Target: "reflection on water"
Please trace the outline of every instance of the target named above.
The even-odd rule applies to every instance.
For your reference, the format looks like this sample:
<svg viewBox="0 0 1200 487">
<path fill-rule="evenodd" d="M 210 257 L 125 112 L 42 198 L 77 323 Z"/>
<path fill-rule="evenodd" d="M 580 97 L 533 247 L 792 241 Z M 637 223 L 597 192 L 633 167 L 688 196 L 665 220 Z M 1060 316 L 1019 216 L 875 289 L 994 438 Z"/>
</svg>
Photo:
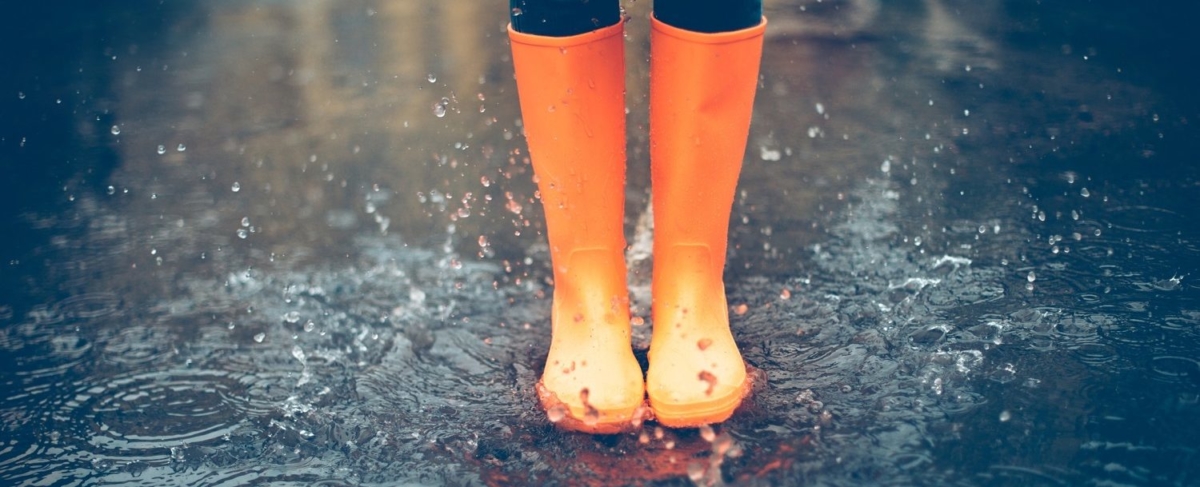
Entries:
<svg viewBox="0 0 1200 487">
<path fill-rule="evenodd" d="M 538 409 L 532 392 L 548 345 L 550 276 L 532 174 L 525 154 L 500 2 L 184 2 L 165 9 L 91 12 L 107 26 L 63 30 L 64 39 L 85 45 L 62 69 L 30 59 L 17 63 L 3 107 L 31 121 L 2 127 L 0 147 L 29 172 L 12 215 L 0 296 L 1 480 L 16 485 L 687 484 L 1192 484 L 1197 475 L 1194 440 L 1200 401 L 1200 304 L 1193 279 L 1197 272 L 1195 134 L 1196 104 L 1156 62 L 1114 38 L 1162 18 L 1117 5 L 1082 10 L 1024 2 L 767 1 L 771 25 L 746 166 L 735 207 L 727 282 L 734 330 L 747 359 L 769 376 L 738 416 L 712 429 L 671 431 L 649 423 L 633 434 L 606 437 L 559 433 Z M 637 242 L 648 193 L 645 1 L 628 6 L 630 167 L 627 228 Z M 13 35 L 66 55 L 72 48 L 23 31 Z M 1185 35 L 1159 30 L 1137 47 Z M 643 359 L 649 326 L 638 326 L 637 351 Z"/>
</svg>

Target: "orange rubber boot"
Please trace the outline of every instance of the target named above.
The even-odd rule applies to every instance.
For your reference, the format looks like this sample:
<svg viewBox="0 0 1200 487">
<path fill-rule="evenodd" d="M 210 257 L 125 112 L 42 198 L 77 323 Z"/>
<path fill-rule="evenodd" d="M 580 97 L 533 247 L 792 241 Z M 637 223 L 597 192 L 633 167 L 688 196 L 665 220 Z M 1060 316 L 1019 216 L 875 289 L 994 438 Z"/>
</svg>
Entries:
<svg viewBox="0 0 1200 487">
<path fill-rule="evenodd" d="M 746 145 L 758 75 L 766 21 L 748 29 L 714 34 L 683 30 L 653 19 L 651 41 L 651 87 L 650 98 L 652 186 L 654 214 L 653 327 L 646 386 L 652 410 L 659 423 L 671 427 L 688 427 L 720 422 L 729 418 L 751 388 L 746 367 L 731 333 L 722 275 L 726 255 L 729 218 Z"/>
<path fill-rule="evenodd" d="M 575 36 L 548 37 L 509 31 L 521 108 L 529 150 L 544 208 L 555 283 L 552 307 L 552 338 L 544 373 L 538 385 L 538 396 L 551 421 L 564 428 L 594 433 L 613 433 L 633 429 L 646 413 L 643 374 L 632 352 L 623 234 L 625 167 L 624 58 L 623 22 L 618 24 Z"/>
</svg>

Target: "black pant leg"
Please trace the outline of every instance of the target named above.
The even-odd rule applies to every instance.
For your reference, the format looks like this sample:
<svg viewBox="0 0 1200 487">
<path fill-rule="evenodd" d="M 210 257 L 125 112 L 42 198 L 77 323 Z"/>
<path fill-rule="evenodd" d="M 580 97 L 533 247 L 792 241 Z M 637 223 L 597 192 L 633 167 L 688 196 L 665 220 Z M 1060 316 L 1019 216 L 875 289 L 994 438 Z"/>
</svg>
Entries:
<svg viewBox="0 0 1200 487">
<path fill-rule="evenodd" d="M 620 21 L 619 0 L 509 0 L 511 25 L 518 32 L 535 35 L 552 36 L 568 36 L 580 34 L 613 25 Z"/>
<path fill-rule="evenodd" d="M 762 18 L 762 0 L 654 0 L 653 6 L 655 18 L 671 26 L 692 31 L 710 33 L 725 32 L 739 30 L 759 25 Z"/>
</svg>

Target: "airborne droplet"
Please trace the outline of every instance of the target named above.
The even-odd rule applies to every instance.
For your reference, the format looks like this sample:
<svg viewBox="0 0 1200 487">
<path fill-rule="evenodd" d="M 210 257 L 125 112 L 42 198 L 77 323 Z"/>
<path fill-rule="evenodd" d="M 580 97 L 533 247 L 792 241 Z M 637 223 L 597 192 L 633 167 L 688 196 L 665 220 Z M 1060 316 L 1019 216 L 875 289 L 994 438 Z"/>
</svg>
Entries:
<svg viewBox="0 0 1200 487">
<path fill-rule="evenodd" d="M 548 420 L 552 423 L 556 423 L 562 420 L 566 417 L 567 411 L 565 407 L 561 405 L 556 405 L 547 409 L 547 416 Z"/>
</svg>

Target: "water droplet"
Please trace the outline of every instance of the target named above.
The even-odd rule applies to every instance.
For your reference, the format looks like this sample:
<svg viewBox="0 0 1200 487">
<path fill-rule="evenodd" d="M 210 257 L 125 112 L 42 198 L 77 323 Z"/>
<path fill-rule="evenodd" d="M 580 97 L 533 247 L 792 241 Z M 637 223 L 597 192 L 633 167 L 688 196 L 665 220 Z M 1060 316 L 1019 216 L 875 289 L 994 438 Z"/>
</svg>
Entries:
<svg viewBox="0 0 1200 487">
<path fill-rule="evenodd" d="M 313 331 L 314 328 L 315 330 L 315 323 L 310 320 L 311 321 L 307 321 L 303 327 L 304 332 L 309 332 Z"/>
<path fill-rule="evenodd" d="M 302 364 L 306 364 L 306 357 L 304 352 L 298 344 L 292 347 L 291 355 L 295 358 Z"/>
<path fill-rule="evenodd" d="M 243 218 L 240 223 L 242 227 L 246 227 L 250 226 L 250 221 L 248 217 L 243 217 Z"/>
<path fill-rule="evenodd" d="M 706 441 L 710 443 L 714 441 L 715 437 L 715 433 L 710 425 L 701 425 L 699 428 L 699 433 L 702 438 Z"/>
<path fill-rule="evenodd" d="M 158 145 L 157 148 L 157 154 L 162 155 L 166 153 L 166 149 L 164 145 Z"/>
<path fill-rule="evenodd" d="M 1035 272 L 1031 270 L 1027 275 L 1026 278 L 1028 282 L 1032 283 L 1036 281 L 1036 276 Z"/>
<path fill-rule="evenodd" d="M 237 236 L 242 239 L 246 239 L 248 237 L 248 233 L 247 230 L 243 229 L 238 229 L 236 232 Z"/>
<path fill-rule="evenodd" d="M 121 132 L 121 128 L 117 125 L 113 125 L 111 128 L 111 133 L 114 135 L 119 135 Z"/>
<path fill-rule="evenodd" d="M 253 336 L 253 338 L 255 342 L 260 343 L 265 339 L 265 334 L 263 333 L 259 333 Z"/>
<path fill-rule="evenodd" d="M 296 323 L 299 321 L 300 317 L 299 313 L 296 311 L 289 311 L 283 315 L 283 320 L 288 323 Z"/>
<path fill-rule="evenodd" d="M 106 190 L 107 192 L 107 194 L 111 195 L 115 194 L 115 190 L 114 186 L 110 186 L 112 185 L 108 186 Z"/>
<path fill-rule="evenodd" d="M 547 409 L 547 416 L 548 420 L 552 423 L 556 423 L 564 419 L 567 414 L 567 410 L 565 406 L 560 405 L 556 405 Z"/>
<path fill-rule="evenodd" d="M 1011 412 L 1007 410 L 1005 410 L 1000 413 L 999 418 L 1000 422 L 1006 422 L 1010 420 L 1012 416 Z"/>
<path fill-rule="evenodd" d="M 725 432 L 717 436 L 714 441 L 712 446 L 713 452 L 719 456 L 736 456 L 733 455 L 736 444 L 730 433 Z"/>
<path fill-rule="evenodd" d="M 429 74 L 428 74 L 426 80 L 430 83 L 434 83 L 437 81 L 437 77 L 435 74 L 431 73 Z"/>
<path fill-rule="evenodd" d="M 522 214 L 523 206 L 519 202 L 514 199 L 509 198 L 504 207 L 511 213 L 518 215 Z"/>
<path fill-rule="evenodd" d="M 25 100 L 26 96 L 24 92 L 20 92 L 19 90 L 18 94 L 18 98 L 23 100 L 24 98 Z"/>
<path fill-rule="evenodd" d="M 1088 189 L 1086 188 L 1081 188 L 1080 195 L 1086 198 L 1086 197 L 1090 197 L 1090 193 Z"/>
<path fill-rule="evenodd" d="M 182 152 L 186 151 L 186 145 L 182 143 L 181 143 L 177 145 L 177 150 L 178 152 Z"/>
<path fill-rule="evenodd" d="M 779 161 L 781 158 L 781 151 L 774 149 L 770 149 L 765 146 L 760 146 L 760 158 L 765 161 Z"/>
<path fill-rule="evenodd" d="M 691 461 L 687 467 L 687 475 L 690 480 L 699 485 L 703 477 L 704 479 L 706 468 L 701 461 Z"/>
<path fill-rule="evenodd" d="M 815 109 L 818 114 L 822 114 L 822 116 L 825 112 L 825 108 L 822 103 L 816 103 L 815 105 Z"/>
<path fill-rule="evenodd" d="M 241 188 L 241 187 L 240 183 L 235 181 L 231 186 L 231 191 L 234 192 L 239 192 Z"/>
<path fill-rule="evenodd" d="M 440 103 L 434 104 L 432 109 L 433 113 L 436 117 L 441 118 L 446 115 L 446 107 Z"/>
</svg>

